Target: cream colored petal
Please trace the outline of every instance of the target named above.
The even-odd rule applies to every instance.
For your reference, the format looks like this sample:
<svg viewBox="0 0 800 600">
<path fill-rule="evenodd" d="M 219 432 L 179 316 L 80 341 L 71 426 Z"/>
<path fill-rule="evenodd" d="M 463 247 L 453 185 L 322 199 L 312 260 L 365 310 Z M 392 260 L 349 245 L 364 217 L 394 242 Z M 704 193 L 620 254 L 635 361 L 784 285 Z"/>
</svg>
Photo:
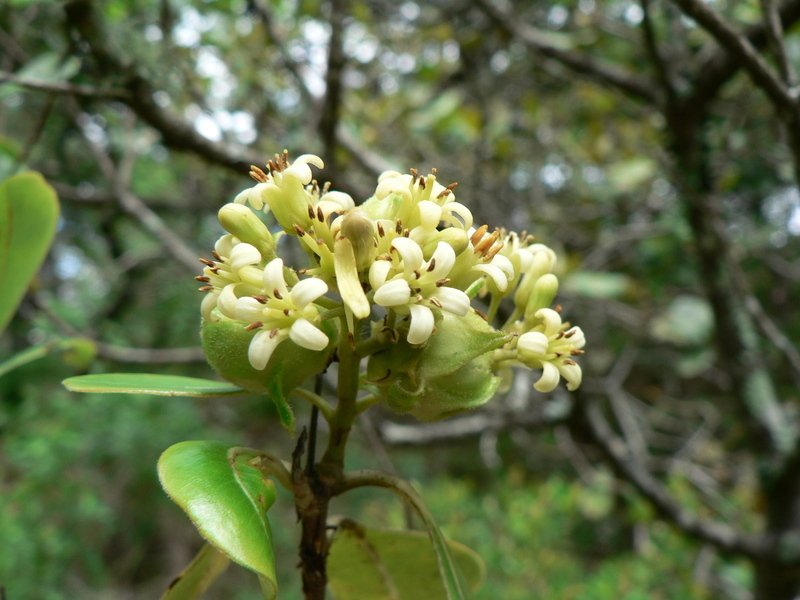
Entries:
<svg viewBox="0 0 800 600">
<path fill-rule="evenodd" d="M 223 288 L 218 297 L 217 302 L 217 307 L 222 314 L 232 319 L 236 319 L 236 306 L 238 299 L 235 293 L 235 288 L 237 284 L 229 284 Z"/>
<path fill-rule="evenodd" d="M 392 262 L 385 260 L 377 260 L 370 266 L 369 277 L 370 284 L 373 290 L 377 290 L 385 284 L 388 275 L 392 268 Z"/>
<path fill-rule="evenodd" d="M 370 315 L 371 308 L 359 278 L 355 257 L 352 245 L 346 238 L 341 238 L 334 244 L 334 268 L 338 290 L 344 302 L 356 318 L 362 319 Z"/>
<path fill-rule="evenodd" d="M 567 381 L 567 389 L 570 391 L 574 391 L 580 386 L 582 379 L 582 372 L 580 366 L 576 364 L 562 364 L 557 365 L 558 370 L 563 378 Z"/>
<path fill-rule="evenodd" d="M 527 332 L 518 337 L 517 349 L 524 354 L 528 353 L 538 357 L 544 357 L 547 353 L 549 340 L 542 332 Z"/>
<path fill-rule="evenodd" d="M 561 327 L 562 323 L 560 315 L 554 310 L 547 308 L 542 308 L 535 313 L 534 316 L 542 319 L 545 328 L 544 335 L 550 337 L 557 334 Z"/>
<path fill-rule="evenodd" d="M 236 319 L 244 322 L 251 323 L 262 320 L 264 315 L 265 305 L 260 303 L 252 297 L 248 296 L 237 299 L 235 311 Z"/>
<path fill-rule="evenodd" d="M 234 245 L 234 236 L 230 234 L 226 234 L 219 238 L 215 244 L 215 251 L 221 256 L 226 257 L 230 257 L 232 249 Z"/>
<path fill-rule="evenodd" d="M 258 264 L 262 258 L 260 253 L 253 245 L 246 243 L 240 243 L 233 247 L 230 255 L 231 263 L 231 268 L 236 271 L 245 266 Z"/>
<path fill-rule="evenodd" d="M 462 291 L 454 288 L 446 287 L 441 287 L 435 292 L 434 296 L 442 305 L 442 309 L 459 316 L 465 316 L 470 308 L 470 298 Z"/>
<path fill-rule="evenodd" d="M 378 182 L 380 183 L 388 179 L 401 178 L 404 174 L 397 171 L 388 170 L 380 174 L 378 178 Z"/>
<path fill-rule="evenodd" d="M 398 194 L 402 196 L 404 202 L 412 202 L 412 196 L 407 184 L 401 182 L 396 178 L 390 178 L 380 182 L 376 189 L 375 195 L 378 199 L 382 199 L 392 194 Z"/>
<path fill-rule="evenodd" d="M 534 384 L 534 388 L 538 391 L 544 393 L 550 392 L 556 388 L 560 379 L 558 368 L 549 362 L 543 362 L 542 366 L 543 370 L 541 378 Z"/>
<path fill-rule="evenodd" d="M 434 202 L 427 200 L 418 203 L 417 207 L 418 207 L 421 225 L 426 231 L 432 231 L 436 229 L 442 217 L 442 208 Z"/>
<path fill-rule="evenodd" d="M 515 274 L 514 268 L 512 262 L 505 256 L 501 254 L 496 254 L 490 263 L 490 264 L 500 269 L 506 275 L 508 279 L 512 279 Z"/>
<path fill-rule="evenodd" d="M 316 278 L 309 278 L 301 281 L 294 285 L 291 292 L 291 297 L 292 301 L 298 310 L 302 311 L 307 305 L 317 299 L 328 291 L 328 285 L 320 279 Z"/>
<path fill-rule="evenodd" d="M 212 313 L 213 309 L 216 308 L 219 294 L 219 290 L 212 290 L 205 296 L 201 304 L 201 314 L 204 320 L 213 323 L 220 321 L 218 317 Z"/>
<path fill-rule="evenodd" d="M 342 210 L 348 210 L 355 207 L 355 203 L 353 199 L 349 194 L 338 191 L 330 191 L 322 196 L 320 199 L 320 203 L 325 202 L 329 202 L 337 204 Z"/>
<path fill-rule="evenodd" d="M 470 229 L 473 224 L 473 216 L 470 210 L 463 204 L 456 202 L 449 202 L 443 206 L 442 220 L 459 228 L 466 229 Z M 459 217 L 459 219 L 453 217 L 453 215 Z"/>
<path fill-rule="evenodd" d="M 274 335 L 269 330 L 260 330 L 252 339 L 248 349 L 248 358 L 251 365 L 258 370 L 262 370 L 265 368 L 278 345 L 288 337 L 288 332 L 285 330 L 280 330 Z"/>
<path fill-rule="evenodd" d="M 324 163 L 321 158 L 315 155 L 307 154 L 296 157 L 298 158 L 282 173 L 284 177 L 288 176 L 298 179 L 304 186 L 312 181 L 313 175 L 309 165 L 313 165 L 321 169 L 324 168 Z"/>
<path fill-rule="evenodd" d="M 425 342 L 429 339 L 434 327 L 434 317 L 432 311 L 424 305 L 414 304 L 409 307 L 411 315 L 411 321 L 407 338 L 408 343 L 413 344 L 421 344 Z"/>
<path fill-rule="evenodd" d="M 504 272 L 499 268 L 491 264 L 479 264 L 473 267 L 474 270 L 482 272 L 488 275 L 492 280 L 498 289 L 503 292 L 508 288 L 508 278 Z"/>
<path fill-rule="evenodd" d="M 409 238 L 399 237 L 392 240 L 392 245 L 398 252 L 402 258 L 405 276 L 409 277 L 413 276 L 413 271 L 421 268 L 423 261 L 423 255 L 422 250 L 418 244 Z"/>
<path fill-rule="evenodd" d="M 279 258 L 275 258 L 266 265 L 263 278 L 264 288 L 271 296 L 276 289 L 280 295 L 285 297 L 289 293 L 285 283 L 283 271 L 283 260 Z"/>
<path fill-rule="evenodd" d="M 327 347 L 329 339 L 325 334 L 306 319 L 301 318 L 295 321 L 290 328 L 289 335 L 292 341 L 298 345 L 311 350 L 320 351 Z"/>
<path fill-rule="evenodd" d="M 247 200 L 252 207 L 257 210 L 261 210 L 265 206 L 263 195 L 263 191 L 269 183 L 259 183 L 251 188 L 247 197 Z M 267 206 L 267 211 L 270 209 Z"/>
<path fill-rule="evenodd" d="M 392 307 L 407 304 L 410 298 L 411 292 L 408 282 L 404 279 L 393 279 L 382 286 L 375 292 L 373 299 L 376 304 L 387 307 Z"/>
<path fill-rule="evenodd" d="M 438 280 L 446 277 L 450 272 L 455 264 L 456 258 L 455 252 L 451 245 L 445 242 L 439 241 L 437 247 L 433 254 L 431 259 L 425 267 L 427 269 L 431 262 L 434 261 L 434 269 L 430 271 L 432 279 Z"/>
</svg>

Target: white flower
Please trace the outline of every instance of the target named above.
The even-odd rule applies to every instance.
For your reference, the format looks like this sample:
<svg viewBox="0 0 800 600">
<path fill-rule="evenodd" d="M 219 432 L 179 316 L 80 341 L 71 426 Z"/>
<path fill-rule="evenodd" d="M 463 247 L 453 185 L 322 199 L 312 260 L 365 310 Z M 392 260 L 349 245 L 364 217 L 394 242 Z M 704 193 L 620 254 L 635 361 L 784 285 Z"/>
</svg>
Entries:
<svg viewBox="0 0 800 600">
<path fill-rule="evenodd" d="M 235 303 L 239 295 L 256 294 L 261 288 L 262 271 L 257 265 L 263 260 L 260 252 L 252 245 L 238 242 L 232 235 L 226 235 L 219 239 L 215 246 L 214 261 L 203 259 L 205 266 L 203 274 L 195 279 L 209 284 L 199 289 L 208 292 L 201 305 L 201 314 L 206 321 L 215 322 L 219 319 L 213 312 L 216 307 L 224 315 L 234 319 Z"/>
<path fill-rule="evenodd" d="M 440 242 L 430 260 L 424 261 L 423 252 L 419 245 L 409 238 L 397 237 L 390 243 L 398 256 L 388 260 L 376 260 L 370 269 L 369 280 L 374 291 L 373 302 L 411 317 L 407 341 L 412 344 L 421 344 L 428 340 L 434 329 L 434 310 L 444 310 L 460 316 L 466 315 L 470 305 L 468 296 L 462 291 L 447 286 L 447 277 L 456 261 L 454 249 L 446 242 Z"/>
<path fill-rule="evenodd" d="M 319 322 L 319 309 L 312 303 L 328 291 L 327 283 L 317 278 L 310 278 L 299 281 L 290 290 L 287 286 L 284 277 L 282 259 L 276 258 L 265 267 L 263 274 L 263 294 L 238 298 L 235 304 L 235 319 L 253 324 L 250 327 L 259 329 L 250 344 L 248 352 L 249 361 L 254 368 L 261 370 L 265 368 L 277 346 L 286 339 L 290 339 L 298 345 L 311 350 L 322 351 L 329 343 L 329 337 L 316 326 Z"/>
</svg>

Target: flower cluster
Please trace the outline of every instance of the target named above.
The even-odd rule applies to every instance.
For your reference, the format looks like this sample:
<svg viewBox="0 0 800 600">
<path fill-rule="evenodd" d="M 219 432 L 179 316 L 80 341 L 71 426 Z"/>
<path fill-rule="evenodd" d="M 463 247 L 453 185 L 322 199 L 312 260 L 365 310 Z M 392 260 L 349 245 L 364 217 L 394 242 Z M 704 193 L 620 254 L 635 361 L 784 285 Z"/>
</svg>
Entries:
<svg viewBox="0 0 800 600">
<path fill-rule="evenodd" d="M 292 343 L 309 350 L 324 350 L 332 342 L 322 322 L 339 318 L 339 337 L 355 347 L 363 332 L 370 331 L 377 353 L 402 342 L 412 352 L 424 350 L 438 331 L 446 313 L 451 331 L 453 319 L 478 314 L 491 324 L 504 298 L 514 303 L 511 316 L 502 326 L 490 329 L 498 334 L 479 352 L 491 358 L 491 376 L 507 380 L 514 365 L 543 371 L 535 389 L 545 392 L 553 390 L 562 376 L 572 390 L 580 384 L 582 371 L 574 359 L 586 342 L 580 329 L 562 322 L 558 307 L 551 308 L 559 283 L 554 273 L 555 252 L 526 235 L 474 226 L 472 212 L 455 198 L 455 184 L 444 186 L 437 181 L 435 169 L 425 177 L 412 169 L 408 175 L 389 171 L 380 177 L 374 195 L 357 207 L 351 196 L 316 184 L 310 166 L 323 167 L 321 158 L 304 154 L 291 163 L 286 152 L 269 161 L 266 172 L 254 167 L 251 176 L 258 182 L 220 210 L 220 221 L 229 233 L 220 239 L 200 278 L 207 295 L 200 310 L 207 323 L 230 318 L 254 333 L 247 354 L 253 369 L 264 370 L 280 343 Z M 275 253 L 279 239 L 295 237 L 310 260 L 307 267 L 294 272 Z M 255 213 L 271 213 L 281 230 L 274 237 Z M 470 305 L 479 297 L 486 315 Z M 447 340 L 437 339 L 437 346 L 445 347 Z"/>
</svg>

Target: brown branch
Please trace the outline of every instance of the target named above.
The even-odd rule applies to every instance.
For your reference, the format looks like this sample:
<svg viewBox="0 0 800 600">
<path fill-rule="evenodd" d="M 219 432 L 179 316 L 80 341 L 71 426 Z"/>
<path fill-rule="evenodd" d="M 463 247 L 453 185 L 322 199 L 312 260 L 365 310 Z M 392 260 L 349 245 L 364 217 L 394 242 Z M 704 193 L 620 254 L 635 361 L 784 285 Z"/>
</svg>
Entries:
<svg viewBox="0 0 800 600">
<path fill-rule="evenodd" d="M 783 82 L 789 87 L 793 86 L 794 76 L 786 52 L 783 27 L 777 9 L 773 0 L 761 0 L 761 4 L 765 22 L 767 35 L 772 52 L 778 66 L 779 73 Z"/>
<path fill-rule="evenodd" d="M 596 402 L 583 400 L 579 405 L 579 410 L 595 442 L 624 479 L 630 482 L 663 516 L 688 535 L 726 551 L 756 559 L 764 557 L 772 551 L 772 547 L 765 538 L 742 533 L 727 524 L 703 519 L 684 509 L 679 502 L 672 498 L 662 483 L 649 472 L 630 451 L 614 432 L 600 410 Z"/>
<path fill-rule="evenodd" d="M 669 63 L 665 60 L 659 48 L 656 38 L 650 6 L 651 0 L 639 0 L 643 13 L 642 26 L 642 30 L 645 46 L 656 71 L 657 77 L 669 104 L 676 96 L 676 91 Z"/>
<path fill-rule="evenodd" d="M 628 72 L 617 66 L 602 63 L 585 54 L 561 49 L 547 42 L 540 31 L 500 9 L 490 0 L 477 0 L 477 3 L 493 21 L 536 53 L 555 60 L 574 72 L 604 85 L 618 89 L 633 97 L 651 104 L 658 103 L 659 98 L 652 85 L 648 85 L 640 75 Z"/>
<path fill-rule="evenodd" d="M 325 80 L 326 84 L 326 89 L 321 108 L 321 114 L 318 128 L 324 150 L 324 154 L 331 163 L 332 170 L 336 170 L 336 159 L 335 155 L 337 144 L 336 130 L 339 121 L 342 95 L 342 76 L 346 59 L 343 47 L 343 39 L 344 21 L 347 15 L 348 0 L 333 0 L 329 3 L 331 14 L 330 18 L 331 32 L 328 47 L 328 60 Z"/>
<path fill-rule="evenodd" d="M 30 89 L 40 91 L 74 95 L 84 97 L 100 98 L 116 100 L 126 100 L 130 98 L 130 94 L 128 90 L 120 88 L 99 88 L 92 86 L 73 84 L 66 82 L 53 82 L 41 81 L 28 78 L 22 77 L 10 72 L 0 70 L 0 82 L 6 82 Z"/>
</svg>

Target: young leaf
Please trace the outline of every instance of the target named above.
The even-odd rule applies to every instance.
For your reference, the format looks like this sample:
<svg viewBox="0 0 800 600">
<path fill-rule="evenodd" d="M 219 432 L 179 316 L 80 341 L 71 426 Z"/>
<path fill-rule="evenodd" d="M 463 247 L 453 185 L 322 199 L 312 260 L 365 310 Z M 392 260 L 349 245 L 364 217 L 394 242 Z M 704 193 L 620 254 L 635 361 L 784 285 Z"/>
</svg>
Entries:
<svg viewBox="0 0 800 600">
<path fill-rule="evenodd" d="M 111 374 L 98 374 L 78 376 L 65 379 L 62 383 L 70 391 L 89 393 L 137 393 L 170 396 L 213 397 L 242 394 L 247 393 L 240 388 L 229 383 L 190 377 L 167 375 L 131 373 L 115 373 Z"/>
<path fill-rule="evenodd" d="M 423 532 L 409 531 L 396 531 L 368 528 L 346 519 L 341 523 L 331 546 L 328 561 L 328 570 L 330 586 L 338 600 L 374 600 L 380 598 L 395 600 L 415 600 L 422 597 L 428 600 L 446 600 L 447 596 L 440 575 L 436 555 L 427 536 Z M 485 580 L 485 566 L 476 553 L 463 545 L 448 539 L 447 544 L 454 560 L 468 587 L 475 592 Z"/>
<path fill-rule="evenodd" d="M 0 279 L 3 283 L 3 290 L 0 296 L 0 332 L 7 325 L 29 284 L 41 266 L 55 234 L 59 213 L 59 207 L 56 193 L 40 174 L 33 172 L 26 172 L 13 176 L 0 184 Z"/>
<path fill-rule="evenodd" d="M 158 461 L 158 474 L 163 487 L 172 500 L 183 509 L 206 540 L 234 561 L 258 574 L 266 600 L 273 600 L 277 592 L 271 530 L 265 514 L 276 498 L 275 485 L 263 476 L 259 470 L 247 463 L 248 454 L 237 453 L 237 447 L 211 441 L 188 441 L 173 445 L 164 452 Z"/>
<path fill-rule="evenodd" d="M 200 597 L 215 579 L 226 569 L 230 562 L 229 557 L 206 542 L 192 561 L 171 583 L 166 591 L 162 596 L 160 600 L 194 600 Z"/>
</svg>

